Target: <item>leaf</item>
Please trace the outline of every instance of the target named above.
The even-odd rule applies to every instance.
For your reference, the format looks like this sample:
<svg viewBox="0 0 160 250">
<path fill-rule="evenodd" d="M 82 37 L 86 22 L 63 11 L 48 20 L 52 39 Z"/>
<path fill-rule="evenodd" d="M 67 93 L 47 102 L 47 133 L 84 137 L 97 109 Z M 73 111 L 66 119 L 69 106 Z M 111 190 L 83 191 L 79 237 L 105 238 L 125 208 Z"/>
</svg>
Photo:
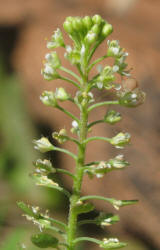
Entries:
<svg viewBox="0 0 160 250">
<path fill-rule="evenodd" d="M 74 211 L 76 214 L 87 213 L 93 210 L 94 210 L 94 205 L 91 203 L 84 203 L 80 202 L 82 203 L 78 204 L 74 207 Z"/>
<path fill-rule="evenodd" d="M 31 236 L 31 240 L 33 244 L 40 248 L 50 248 L 48 247 L 56 248 L 58 245 L 58 241 L 59 243 L 58 239 L 49 234 L 43 233 L 39 233 L 41 234 L 36 234 Z"/>
</svg>

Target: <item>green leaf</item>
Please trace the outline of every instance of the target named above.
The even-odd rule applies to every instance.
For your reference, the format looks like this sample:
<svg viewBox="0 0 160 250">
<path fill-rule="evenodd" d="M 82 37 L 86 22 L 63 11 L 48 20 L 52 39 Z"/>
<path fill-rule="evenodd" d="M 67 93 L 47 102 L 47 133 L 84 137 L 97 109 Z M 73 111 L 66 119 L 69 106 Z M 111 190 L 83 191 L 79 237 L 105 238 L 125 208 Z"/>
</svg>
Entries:
<svg viewBox="0 0 160 250">
<path fill-rule="evenodd" d="M 84 203 L 80 202 L 80 204 L 78 204 L 74 207 L 74 211 L 77 215 L 83 213 L 87 213 L 94 210 L 94 205 L 91 203 Z"/>
<path fill-rule="evenodd" d="M 50 248 L 48 247 L 56 248 L 58 245 L 58 241 L 59 243 L 58 239 L 49 234 L 43 233 L 38 234 L 32 235 L 31 240 L 33 244 L 40 248 Z"/>
<path fill-rule="evenodd" d="M 121 248 L 126 246 L 127 244 L 123 242 L 118 242 L 120 241 L 116 238 L 111 238 L 107 239 L 103 239 L 102 243 L 100 245 L 101 248 L 108 249 L 116 249 Z"/>
</svg>

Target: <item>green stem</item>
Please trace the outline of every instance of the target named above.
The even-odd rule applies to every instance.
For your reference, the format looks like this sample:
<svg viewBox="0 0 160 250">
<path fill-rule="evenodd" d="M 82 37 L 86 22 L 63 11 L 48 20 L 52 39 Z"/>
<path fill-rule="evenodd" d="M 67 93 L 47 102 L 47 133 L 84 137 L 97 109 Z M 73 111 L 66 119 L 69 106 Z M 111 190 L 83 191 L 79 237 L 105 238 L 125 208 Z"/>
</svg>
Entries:
<svg viewBox="0 0 160 250">
<path fill-rule="evenodd" d="M 80 84 L 82 82 L 81 78 L 76 74 L 70 70 L 62 66 L 61 65 L 60 70 L 61 70 L 69 74 L 78 80 Z"/>
<path fill-rule="evenodd" d="M 71 113 L 65 109 L 58 105 L 55 107 L 60 110 L 66 114 L 67 115 L 74 120 L 76 120 L 79 124 L 79 119 L 76 117 Z"/>
<path fill-rule="evenodd" d="M 80 116 L 79 131 L 79 140 L 80 144 L 78 147 L 78 154 L 76 164 L 76 168 L 75 179 L 73 185 L 73 191 L 72 195 L 70 199 L 70 208 L 68 222 L 68 226 L 67 243 L 69 247 L 69 250 L 74 250 L 74 240 L 76 236 L 77 222 L 77 213 L 75 213 L 74 208 L 77 204 L 78 201 L 80 197 L 82 181 L 83 177 L 84 169 L 85 151 L 86 147 L 84 143 L 85 139 L 86 140 L 88 128 L 87 127 L 88 117 L 87 106 L 88 108 L 88 103 L 86 103 L 85 106 L 81 107 Z M 85 83 L 83 84 L 84 88 L 83 92 L 84 91 L 86 86 Z"/>
<path fill-rule="evenodd" d="M 77 160 L 77 156 L 71 152 L 65 149 L 57 147 L 55 147 L 55 145 L 53 150 L 55 151 L 59 151 L 67 154 L 73 158 L 75 160 Z"/>
<path fill-rule="evenodd" d="M 89 112 L 94 109 L 98 107 L 99 107 L 107 105 L 115 105 L 119 104 L 119 101 L 117 100 L 113 101 L 106 101 L 94 104 L 88 108 L 88 112 Z"/>
<path fill-rule="evenodd" d="M 47 220 L 60 226 L 64 228 L 63 229 L 67 230 L 67 225 L 64 223 L 55 219 L 51 218 L 46 218 Z"/>
<path fill-rule="evenodd" d="M 105 120 L 97 120 L 93 122 L 88 125 L 88 128 L 90 128 L 95 125 L 101 123 L 105 122 L 103 121 Z"/>
<path fill-rule="evenodd" d="M 80 89 L 80 88 L 79 84 L 72 80 L 66 77 L 59 76 L 61 77 L 59 79 L 66 81 L 73 84 L 74 86 Z"/>
<path fill-rule="evenodd" d="M 65 174 L 73 178 L 74 180 L 75 176 L 73 174 L 68 171 L 64 169 L 62 169 L 56 168 L 56 172 Z"/>
<path fill-rule="evenodd" d="M 96 140 L 101 140 L 105 141 L 110 142 L 111 139 L 106 137 L 102 137 L 96 136 L 95 137 L 91 137 L 87 138 L 84 142 L 86 144 L 89 142 Z"/>
<path fill-rule="evenodd" d="M 89 241 L 95 243 L 99 245 L 103 242 L 102 241 L 94 238 L 88 237 L 78 237 L 80 238 L 76 238 L 74 241 L 75 244 L 81 241 Z"/>
<path fill-rule="evenodd" d="M 89 66 L 87 72 L 89 73 L 92 68 L 98 63 L 105 59 L 106 57 L 107 59 L 107 55 L 105 55 L 97 59 L 91 64 Z"/>
</svg>

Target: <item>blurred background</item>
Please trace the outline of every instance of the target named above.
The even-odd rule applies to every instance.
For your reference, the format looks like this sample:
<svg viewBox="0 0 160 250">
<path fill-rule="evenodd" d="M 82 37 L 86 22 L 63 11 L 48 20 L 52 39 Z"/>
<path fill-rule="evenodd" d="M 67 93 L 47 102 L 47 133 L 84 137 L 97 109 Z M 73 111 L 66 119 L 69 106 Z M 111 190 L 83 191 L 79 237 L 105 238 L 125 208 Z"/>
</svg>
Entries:
<svg viewBox="0 0 160 250">
<path fill-rule="evenodd" d="M 49 137 L 52 132 L 61 128 L 70 128 L 71 121 L 58 111 L 44 107 L 38 98 L 43 90 L 53 90 L 58 86 L 65 86 L 59 80 L 52 83 L 45 82 L 40 73 L 44 56 L 47 51 L 45 38 L 50 36 L 57 27 L 61 28 L 66 16 L 79 16 L 99 14 L 114 26 L 114 32 L 109 39 L 120 39 L 120 45 L 129 52 L 128 62 L 129 66 L 133 67 L 132 74 L 138 80 L 141 87 L 147 94 L 147 99 L 144 105 L 136 109 L 118 108 L 125 119 L 114 128 L 104 125 L 97 125 L 93 133 L 112 136 L 121 130 L 130 132 L 133 138 L 132 145 L 124 150 L 127 160 L 132 164 L 127 170 L 117 173 L 113 172 L 103 179 L 90 181 L 86 176 L 83 185 L 83 194 L 99 194 L 120 199 L 140 199 L 139 205 L 123 208 L 118 212 L 121 218 L 119 223 L 103 231 L 92 225 L 81 228 L 84 234 L 100 238 L 111 236 L 118 237 L 128 242 L 127 250 L 160 250 L 160 198 L 160 183 L 159 158 L 160 142 L 159 138 L 160 130 L 160 106 L 159 102 L 160 96 L 160 89 L 159 85 L 160 73 L 159 67 L 160 63 L 160 37 L 159 26 L 160 0 L 46 0 L 0 0 L 0 249 L 5 250 L 23 249 L 36 250 L 29 240 L 32 232 L 38 232 L 37 228 L 23 218 L 20 211 L 16 205 L 16 201 L 22 200 L 28 204 L 37 205 L 50 210 L 50 214 L 65 221 L 68 210 L 68 204 L 64 196 L 56 192 L 33 186 L 33 181 L 28 177 L 33 168 L 31 163 L 40 156 L 33 148 L 32 142 L 33 138 L 38 138 L 42 135 Z M 98 143 L 88 148 L 87 158 L 94 160 L 106 160 L 121 152 L 112 148 L 104 143 Z M 68 169 L 73 169 L 73 162 L 67 158 L 63 158 L 62 154 L 47 155 L 52 160 L 56 166 Z M 95 203 L 97 212 L 89 214 L 91 218 L 100 210 L 108 212 L 116 212 L 102 202 Z M 71 189 L 71 181 L 64 176 L 55 176 L 61 184 Z M 91 114 L 91 121 L 104 114 L 106 110 L 102 109 Z M 104 55 L 106 48 L 106 42 L 97 50 L 97 56 Z M 80 249 L 99 249 L 92 244 L 86 244 Z M 67 68 L 68 64 L 63 58 L 64 51 L 60 49 L 59 52 L 63 63 Z M 72 108 L 73 112 L 78 112 L 68 105 L 64 104 L 68 109 Z M 68 86 L 68 91 L 74 92 L 74 89 Z M 72 151 L 72 145 L 68 146 Z M 68 38 L 64 35 L 66 42 Z"/>
</svg>

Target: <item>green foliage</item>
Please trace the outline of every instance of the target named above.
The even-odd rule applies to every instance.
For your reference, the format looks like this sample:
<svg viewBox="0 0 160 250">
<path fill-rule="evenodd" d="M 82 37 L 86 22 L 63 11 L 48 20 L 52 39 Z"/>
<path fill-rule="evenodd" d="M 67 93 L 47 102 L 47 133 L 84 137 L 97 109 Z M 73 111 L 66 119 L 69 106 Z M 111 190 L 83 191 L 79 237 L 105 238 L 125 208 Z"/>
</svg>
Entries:
<svg viewBox="0 0 160 250">
<path fill-rule="evenodd" d="M 68 141 L 74 142 L 78 150 L 77 155 L 63 148 L 54 146 L 48 139 L 44 137 L 33 141 L 36 149 L 43 153 L 50 151 L 58 151 L 66 154 L 73 158 L 76 167 L 74 173 L 66 170 L 53 167 L 49 160 L 37 160 L 34 164 L 35 170 L 32 175 L 37 185 L 55 189 L 63 193 L 68 197 L 70 202 L 68 220 L 66 224 L 50 217 L 47 213 L 43 214 L 39 212 L 39 208 L 26 205 L 22 202 L 18 202 L 18 205 L 26 215 L 26 218 L 38 226 L 41 231 L 49 230 L 61 235 L 61 239 L 59 240 L 46 232 L 34 235 L 31 239 L 34 244 L 40 248 L 44 248 L 53 247 L 59 249 L 75 250 L 76 244 L 82 241 L 89 241 L 98 244 L 100 248 L 109 249 L 115 249 L 125 247 L 126 243 L 120 241 L 116 238 L 112 238 L 100 240 L 88 237 L 77 237 L 78 226 L 82 226 L 83 224 L 92 223 L 103 227 L 111 225 L 119 221 L 118 215 L 101 213 L 95 219 L 78 221 L 78 214 L 87 213 L 95 209 L 91 203 L 84 202 L 93 199 L 102 200 L 110 204 L 117 210 L 124 206 L 136 204 L 138 200 L 120 200 L 95 195 L 81 196 L 81 188 L 84 175 L 87 174 L 91 177 L 103 177 L 110 172 L 126 168 L 130 164 L 125 160 L 123 155 L 118 155 L 107 161 L 85 162 L 86 149 L 89 142 L 97 140 L 105 141 L 116 148 L 123 148 L 130 143 L 131 137 L 129 133 L 125 132 L 121 132 L 111 138 L 96 136 L 92 137 L 88 137 L 91 128 L 98 123 L 107 123 L 112 125 L 120 121 L 122 118 L 121 114 L 113 110 L 109 110 L 102 120 L 96 120 L 89 123 L 89 115 L 91 111 L 101 106 L 118 105 L 129 107 L 136 107 L 144 102 L 145 95 L 137 86 L 132 90 L 128 90 L 126 86 L 116 83 L 118 73 L 121 77 L 122 81 L 131 77 L 130 71 L 127 67 L 126 59 L 128 54 L 120 45 L 118 41 L 107 41 L 108 47 L 105 55 L 91 62 L 92 57 L 97 48 L 113 31 L 112 25 L 102 19 L 98 14 L 92 17 L 87 16 L 83 18 L 77 17 L 67 17 L 63 25 L 64 29 L 72 40 L 73 42 L 72 46 L 65 44 L 61 30 L 58 28 L 47 43 L 47 48 L 52 49 L 63 47 L 65 50 L 64 56 L 70 63 L 76 67 L 79 73 L 78 75 L 72 71 L 62 66 L 60 60 L 56 51 L 52 51 L 46 55 L 42 74 L 44 78 L 49 81 L 56 79 L 60 79 L 72 84 L 76 91 L 75 96 L 72 96 L 66 92 L 64 88 L 57 88 L 55 92 L 49 91 L 44 91 L 39 99 L 47 106 L 51 106 L 60 110 L 72 120 L 72 126 L 69 133 L 64 129 L 52 133 L 52 137 L 62 144 Z M 73 187 L 71 193 L 66 190 L 57 183 L 53 181 L 53 174 L 56 172 L 67 174 L 73 181 Z M 112 93 L 113 100 L 101 102 L 96 102 L 92 91 L 94 88 Z M 98 73 L 91 78 L 89 73 L 95 65 L 104 59 L 109 57 L 113 58 L 113 66 L 106 65 L 104 68 L 99 67 Z M 61 106 L 60 102 L 68 101 L 77 106 L 79 110 L 79 118 Z M 63 72 L 67 73 L 68 77 L 63 76 Z M 71 133 L 74 134 L 72 138 Z"/>
</svg>

